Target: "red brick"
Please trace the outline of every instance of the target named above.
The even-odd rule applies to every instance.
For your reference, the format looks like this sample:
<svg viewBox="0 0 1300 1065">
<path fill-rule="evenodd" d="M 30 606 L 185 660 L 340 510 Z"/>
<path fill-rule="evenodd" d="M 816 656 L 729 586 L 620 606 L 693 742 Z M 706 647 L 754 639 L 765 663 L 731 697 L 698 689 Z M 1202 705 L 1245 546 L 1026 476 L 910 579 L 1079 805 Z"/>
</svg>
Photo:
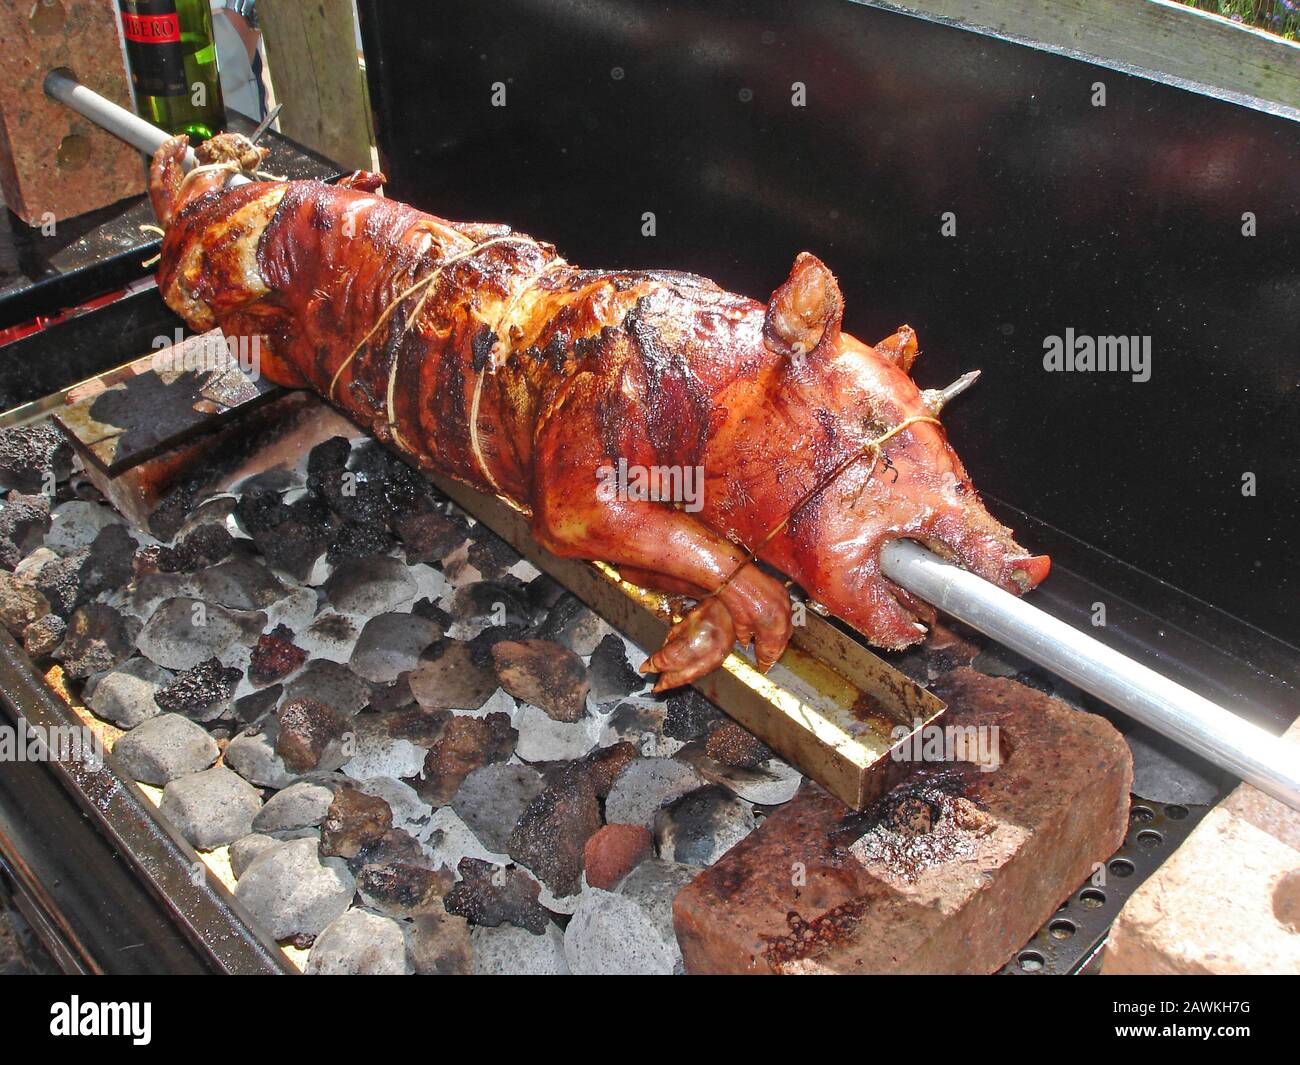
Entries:
<svg viewBox="0 0 1300 1065">
<path fill-rule="evenodd" d="M 1002 966 L 1120 843 L 1126 830 L 1133 765 L 1126 744 L 1110 724 L 1015 682 L 960 669 L 945 677 L 939 694 L 950 703 L 946 724 L 998 726 L 1002 763 L 995 771 L 949 766 L 950 797 L 932 805 L 933 766 L 898 785 L 868 817 L 855 814 L 815 784 L 805 784 L 799 795 L 679 893 L 674 904 L 674 925 L 689 973 L 989 973 Z M 884 811 L 896 833 L 858 835 Z"/>
<path fill-rule="evenodd" d="M 1203 820 L 1170 858 L 1130 896 L 1114 923 L 1105 949 L 1102 972 L 1107 975 L 1162 974 L 1196 975 L 1295 974 L 1300 972 L 1300 813 L 1250 785 L 1242 784 Z M 1287 733 L 1284 741 L 1300 746 L 1300 724 L 1298 720 Z"/>
<path fill-rule="evenodd" d="M 587 882 L 590 886 L 612 891 L 617 883 L 642 861 L 651 855 L 653 847 L 653 837 L 650 831 L 642 826 L 622 824 L 609 824 L 600 829 L 586 841 L 584 852 L 584 868 Z"/>
</svg>

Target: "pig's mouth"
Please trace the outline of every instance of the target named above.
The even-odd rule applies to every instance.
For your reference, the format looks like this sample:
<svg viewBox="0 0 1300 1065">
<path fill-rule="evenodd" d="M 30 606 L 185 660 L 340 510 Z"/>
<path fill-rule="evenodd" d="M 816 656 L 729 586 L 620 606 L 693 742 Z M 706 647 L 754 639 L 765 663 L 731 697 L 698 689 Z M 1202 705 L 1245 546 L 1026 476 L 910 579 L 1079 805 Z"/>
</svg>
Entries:
<svg viewBox="0 0 1300 1065">
<path fill-rule="evenodd" d="M 1050 573 L 1050 557 L 1032 554 L 1013 541 L 1009 532 L 986 514 L 977 524 L 953 519 L 940 519 L 919 530 L 898 531 L 878 538 L 870 555 L 872 562 L 864 568 L 859 589 L 859 602 L 863 608 L 844 618 L 876 644 L 896 651 L 923 640 L 935 615 L 931 607 L 885 577 L 880 571 L 880 553 L 886 544 L 900 540 L 912 540 L 1012 594 L 1022 595 L 1039 584 Z"/>
<path fill-rule="evenodd" d="M 1046 577 L 1050 569 L 1050 559 L 1046 556 L 1036 556 L 1016 542 L 1011 531 L 990 514 L 973 490 L 967 490 L 954 502 L 937 506 L 920 522 L 916 533 L 904 533 L 946 559 L 954 562 L 1012 594 L 1021 595 L 1033 588 Z"/>
</svg>

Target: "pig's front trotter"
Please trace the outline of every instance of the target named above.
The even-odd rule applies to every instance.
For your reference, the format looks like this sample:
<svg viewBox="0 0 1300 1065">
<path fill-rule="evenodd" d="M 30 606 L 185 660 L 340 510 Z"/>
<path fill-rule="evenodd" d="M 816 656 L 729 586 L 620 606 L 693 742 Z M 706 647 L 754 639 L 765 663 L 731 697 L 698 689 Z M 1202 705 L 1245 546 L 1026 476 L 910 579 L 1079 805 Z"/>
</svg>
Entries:
<svg viewBox="0 0 1300 1065">
<path fill-rule="evenodd" d="M 736 639 L 732 618 L 726 607 L 717 598 L 708 598 L 698 604 L 670 629 L 663 646 L 640 667 L 641 673 L 658 673 L 659 677 L 653 691 L 658 692 L 690 683 L 717 668 L 731 651 Z"/>
<path fill-rule="evenodd" d="M 731 616 L 737 642 L 744 646 L 753 643 L 756 662 L 760 671 L 765 673 L 784 652 L 792 633 L 792 616 L 789 595 L 781 583 L 764 573 L 751 563 L 743 561 L 717 595 Z"/>
<path fill-rule="evenodd" d="M 641 673 L 659 672 L 660 676 L 654 688 L 656 692 L 690 683 L 719 667 L 736 642 L 746 647 L 753 640 L 758 668 L 765 673 L 785 649 L 791 630 L 791 615 L 788 596 L 780 584 L 751 566 L 745 566 L 715 595 L 703 599 L 670 629 L 663 646 L 642 665 Z"/>
<path fill-rule="evenodd" d="M 687 684 L 719 667 L 738 641 L 743 647 L 753 643 L 758 668 L 765 672 L 783 653 L 793 630 L 789 597 L 782 584 L 756 567 L 736 547 L 677 510 L 644 503 L 596 505 L 581 511 L 581 520 L 575 520 L 571 504 L 556 513 L 541 505 L 534 512 L 534 533 L 542 545 L 558 555 L 605 559 L 615 565 L 623 578 L 647 588 L 692 596 L 700 601 L 670 629 L 663 646 L 642 665 L 641 673 L 659 673 L 656 692 Z"/>
<path fill-rule="evenodd" d="M 686 512 L 655 502 L 602 496 L 591 473 L 616 461 L 603 451 L 608 434 L 596 415 L 607 407 L 598 389 L 590 399 L 573 398 L 571 418 L 551 420 L 537 442 L 540 457 L 536 463 L 532 531 L 539 544 L 559 556 L 605 560 L 618 568 L 624 578 L 650 588 L 691 595 L 700 602 L 670 630 L 664 646 L 643 666 L 642 672 L 660 672 L 656 691 L 687 684 L 718 667 L 738 640 L 742 646 L 753 642 L 758 668 L 766 670 L 783 652 L 792 632 L 789 595 L 781 583 L 761 571 L 740 548 Z"/>
</svg>

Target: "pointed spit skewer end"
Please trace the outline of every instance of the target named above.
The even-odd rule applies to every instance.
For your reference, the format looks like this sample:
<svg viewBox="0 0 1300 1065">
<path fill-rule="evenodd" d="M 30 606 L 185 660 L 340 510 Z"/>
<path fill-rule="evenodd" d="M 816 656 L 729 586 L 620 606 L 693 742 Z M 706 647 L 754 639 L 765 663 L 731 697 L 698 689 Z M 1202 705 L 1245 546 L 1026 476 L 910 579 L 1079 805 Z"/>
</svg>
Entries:
<svg viewBox="0 0 1300 1065">
<path fill-rule="evenodd" d="M 978 370 L 973 370 L 964 374 L 952 383 L 942 389 L 927 389 L 922 392 L 922 401 L 933 416 L 938 417 L 943 408 L 953 399 L 973 385 L 982 373 Z"/>
</svg>

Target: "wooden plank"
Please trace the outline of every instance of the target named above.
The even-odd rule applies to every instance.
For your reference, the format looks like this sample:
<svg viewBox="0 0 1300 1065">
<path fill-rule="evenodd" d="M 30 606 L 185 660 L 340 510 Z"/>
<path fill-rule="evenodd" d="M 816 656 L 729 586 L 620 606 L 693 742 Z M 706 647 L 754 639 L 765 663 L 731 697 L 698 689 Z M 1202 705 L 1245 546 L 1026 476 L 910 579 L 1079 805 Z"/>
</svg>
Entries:
<svg viewBox="0 0 1300 1065">
<path fill-rule="evenodd" d="M 1170 0 L 903 0 L 874 4 L 1080 53 L 1101 63 L 1129 67 L 1294 109 L 1300 118 L 1300 44 Z"/>
<path fill-rule="evenodd" d="M 365 81 L 358 56 L 353 0 L 316 0 L 306 5 L 295 0 L 260 0 L 257 11 L 265 42 L 268 67 L 276 98 L 285 105 L 279 121 L 280 132 L 349 169 L 372 169 L 373 128 Z"/>
</svg>

